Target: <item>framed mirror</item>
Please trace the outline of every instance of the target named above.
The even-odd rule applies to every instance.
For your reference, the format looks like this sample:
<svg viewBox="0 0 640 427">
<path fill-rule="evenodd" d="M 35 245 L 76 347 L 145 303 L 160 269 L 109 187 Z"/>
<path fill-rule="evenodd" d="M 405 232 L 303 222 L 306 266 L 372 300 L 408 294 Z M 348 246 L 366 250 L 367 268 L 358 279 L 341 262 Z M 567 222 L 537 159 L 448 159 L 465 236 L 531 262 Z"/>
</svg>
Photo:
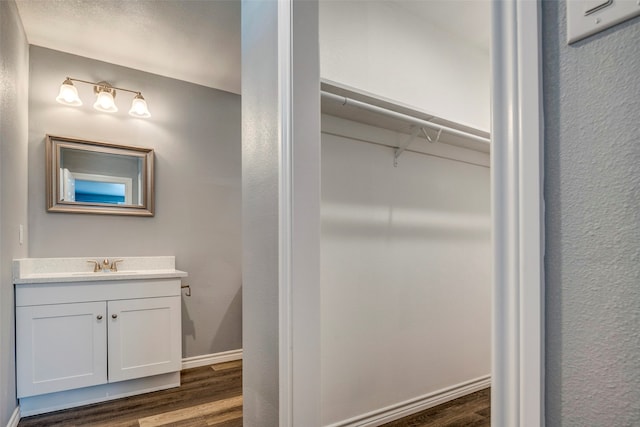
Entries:
<svg viewBox="0 0 640 427">
<path fill-rule="evenodd" d="M 149 216 L 154 216 L 154 170 L 153 165 L 154 149 L 90 141 L 46 135 L 46 179 L 47 211 L 54 212 Z"/>
</svg>

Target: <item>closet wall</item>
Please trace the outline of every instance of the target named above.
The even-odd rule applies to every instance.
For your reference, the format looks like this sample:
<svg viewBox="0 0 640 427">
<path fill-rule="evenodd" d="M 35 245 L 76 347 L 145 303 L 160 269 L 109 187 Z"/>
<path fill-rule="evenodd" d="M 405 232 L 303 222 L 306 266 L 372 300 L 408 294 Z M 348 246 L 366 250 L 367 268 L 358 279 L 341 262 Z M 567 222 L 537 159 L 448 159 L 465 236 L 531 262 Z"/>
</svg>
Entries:
<svg viewBox="0 0 640 427">
<path fill-rule="evenodd" d="M 321 240 L 322 344 L 322 426 L 373 425 L 490 385 L 491 233 L 489 153 L 416 139 L 409 148 L 432 153 L 403 152 L 395 168 L 393 147 L 407 139 L 407 133 L 389 130 L 374 122 L 363 124 L 356 116 L 340 117 L 325 114 L 322 118 L 322 236 Z M 489 127 L 489 55 L 455 40 L 403 11 L 398 2 L 366 2 L 357 14 L 351 2 L 321 2 L 321 77 L 405 105 L 411 105 L 444 119 L 486 131 Z M 426 63 L 440 57 L 437 67 Z M 408 45 L 401 38 L 413 39 Z M 438 40 L 428 39 L 436 33 Z"/>
<path fill-rule="evenodd" d="M 397 167 L 393 167 L 393 149 L 363 142 L 374 128 L 353 122 L 341 121 L 344 137 L 322 133 L 322 234 L 321 245 L 322 275 L 322 395 L 323 425 L 328 425 L 416 399 L 426 402 L 444 389 L 457 390 L 469 381 L 486 386 L 490 367 L 490 270 L 491 260 L 489 167 L 458 160 L 453 160 L 407 151 L 401 156 Z M 406 136 L 377 129 L 377 133 L 391 142 Z M 339 118 L 324 116 L 325 129 Z M 469 157 L 480 155 L 489 158 L 487 154 L 469 153 Z"/>
<path fill-rule="evenodd" d="M 431 14 L 452 15 L 450 25 L 474 27 L 479 22 L 489 23 L 490 15 L 487 1 L 479 0 L 438 1 L 420 2 L 396 0 L 377 1 L 320 1 L 321 77 L 421 109 L 431 114 L 485 131 L 490 129 L 490 58 L 488 48 L 478 47 L 477 36 L 474 45 L 428 19 Z M 466 10 L 464 14 L 456 13 L 457 9 Z M 468 23 L 465 18 L 474 21 Z"/>
</svg>

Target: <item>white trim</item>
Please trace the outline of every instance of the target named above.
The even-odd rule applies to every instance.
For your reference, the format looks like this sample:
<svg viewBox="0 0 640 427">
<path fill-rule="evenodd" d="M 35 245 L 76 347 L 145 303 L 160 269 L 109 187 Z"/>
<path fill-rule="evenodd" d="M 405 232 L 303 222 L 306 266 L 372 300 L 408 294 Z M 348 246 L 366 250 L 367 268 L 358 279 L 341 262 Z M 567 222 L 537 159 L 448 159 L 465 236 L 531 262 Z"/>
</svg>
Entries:
<svg viewBox="0 0 640 427">
<path fill-rule="evenodd" d="M 6 426 L 7 427 L 17 427 L 21 418 L 20 407 L 21 406 L 17 406 L 14 410 Z"/>
<path fill-rule="evenodd" d="M 243 354 L 242 349 L 235 350 L 195 356 L 182 359 L 182 369 L 187 369 L 221 363 L 239 360 L 242 360 Z"/>
<path fill-rule="evenodd" d="M 326 426 L 327 427 L 375 427 L 416 413 L 436 406 L 464 396 L 489 387 L 491 384 L 491 377 L 489 375 L 468 381 L 412 399 L 396 404 L 392 405 Z"/>
<path fill-rule="evenodd" d="M 278 4 L 278 45 L 279 163 L 279 289 L 279 343 L 279 427 L 290 427 L 296 425 L 315 426 L 320 424 L 320 191 L 320 93 L 318 29 L 318 0 L 281 0 Z"/>
<path fill-rule="evenodd" d="M 541 69 L 540 14 L 539 2 L 524 2 L 519 8 L 517 18 L 520 35 L 518 39 L 519 95 L 520 131 L 520 190 L 522 194 L 520 201 L 520 266 L 521 288 L 519 305 L 520 309 L 520 362 L 521 366 L 520 403 L 520 426 L 544 426 L 544 195 L 543 191 L 544 163 L 543 151 L 544 143 L 543 136 L 542 73 Z"/>
<path fill-rule="evenodd" d="M 492 375 L 492 425 L 496 427 L 538 427 L 544 425 L 544 280 L 543 274 L 544 244 L 543 156 L 541 151 L 543 146 L 539 12 L 539 1 L 521 0 L 493 0 L 492 53 L 492 194 L 494 261 Z"/>
<path fill-rule="evenodd" d="M 279 216 L 279 285 L 279 328 L 278 346 L 279 354 L 279 427 L 289 427 L 293 425 L 293 338 L 291 289 L 293 207 L 292 194 L 293 180 L 292 149 L 293 120 L 292 101 L 292 37 L 293 27 L 292 16 L 293 0 L 278 1 L 278 66 L 279 142 Z"/>
</svg>

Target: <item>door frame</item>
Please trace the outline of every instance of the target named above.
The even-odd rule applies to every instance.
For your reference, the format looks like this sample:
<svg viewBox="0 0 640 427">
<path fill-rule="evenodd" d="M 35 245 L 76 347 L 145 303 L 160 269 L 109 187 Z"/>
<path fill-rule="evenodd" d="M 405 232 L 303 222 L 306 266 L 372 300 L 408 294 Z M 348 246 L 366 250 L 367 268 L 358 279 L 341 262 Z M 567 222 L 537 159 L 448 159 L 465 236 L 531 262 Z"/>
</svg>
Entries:
<svg viewBox="0 0 640 427">
<path fill-rule="evenodd" d="M 265 291 L 278 294 L 277 307 L 270 305 L 255 316 L 257 329 L 265 325 L 270 339 L 245 345 L 245 420 L 250 415 L 276 418 L 279 426 L 320 425 L 318 351 L 319 341 L 319 202 L 318 170 L 319 162 L 319 99 L 309 91 L 320 81 L 317 72 L 317 0 L 280 0 L 276 3 L 243 0 L 243 38 L 255 44 L 243 42 L 243 58 L 263 58 L 263 68 L 243 77 L 243 113 L 259 112 L 254 123 L 244 123 L 243 144 L 243 172 L 264 171 L 269 180 L 277 174 L 277 185 L 259 187 L 260 180 L 243 182 L 243 190 L 255 190 L 255 200 L 270 200 L 264 192 L 278 201 L 278 210 L 273 212 L 243 211 L 253 221 L 265 225 L 265 219 L 278 218 L 263 235 L 242 238 L 247 247 L 278 247 L 278 257 L 272 256 L 266 261 L 278 263 L 278 273 L 266 277 L 262 269 L 267 263 L 244 263 L 246 300 L 263 302 Z M 544 425 L 544 269 L 543 122 L 541 85 L 540 0 L 490 0 L 492 4 L 492 102 L 492 154 L 491 158 L 493 235 L 492 380 L 492 425 L 498 427 L 531 427 Z M 261 375 L 264 357 L 274 350 L 272 329 L 277 331 L 276 376 Z M 279 45 L 265 56 L 257 47 L 256 39 Z M 244 96 L 249 77 L 253 79 L 247 95 L 265 94 L 270 96 Z M 262 153 L 280 155 L 267 158 L 272 169 L 267 168 Z M 309 177 L 304 178 L 304 167 L 313 166 Z M 254 14 L 245 18 L 245 10 Z"/>
<path fill-rule="evenodd" d="M 492 192 L 493 267 L 492 350 L 492 426 L 544 426 L 544 207 L 543 180 L 544 174 L 540 10 L 540 0 L 492 0 L 492 43 L 491 47 L 492 75 L 492 154 L 491 158 Z"/>
</svg>

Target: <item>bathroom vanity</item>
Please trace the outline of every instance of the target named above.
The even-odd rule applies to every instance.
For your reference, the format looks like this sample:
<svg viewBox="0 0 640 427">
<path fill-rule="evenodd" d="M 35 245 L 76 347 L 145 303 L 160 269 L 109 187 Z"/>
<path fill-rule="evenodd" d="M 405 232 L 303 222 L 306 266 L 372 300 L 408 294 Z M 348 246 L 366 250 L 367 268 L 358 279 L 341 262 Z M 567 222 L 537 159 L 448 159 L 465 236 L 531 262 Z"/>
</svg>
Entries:
<svg viewBox="0 0 640 427">
<path fill-rule="evenodd" d="M 22 259 L 14 261 L 14 277 L 16 301 L 16 355 L 17 391 L 22 415 L 27 416 L 80 405 L 173 387 L 180 385 L 181 354 L 181 278 L 186 277 L 186 273 L 175 269 L 175 257 L 123 257 L 114 270 L 95 271 L 103 261 L 92 258 L 58 258 Z"/>
</svg>

